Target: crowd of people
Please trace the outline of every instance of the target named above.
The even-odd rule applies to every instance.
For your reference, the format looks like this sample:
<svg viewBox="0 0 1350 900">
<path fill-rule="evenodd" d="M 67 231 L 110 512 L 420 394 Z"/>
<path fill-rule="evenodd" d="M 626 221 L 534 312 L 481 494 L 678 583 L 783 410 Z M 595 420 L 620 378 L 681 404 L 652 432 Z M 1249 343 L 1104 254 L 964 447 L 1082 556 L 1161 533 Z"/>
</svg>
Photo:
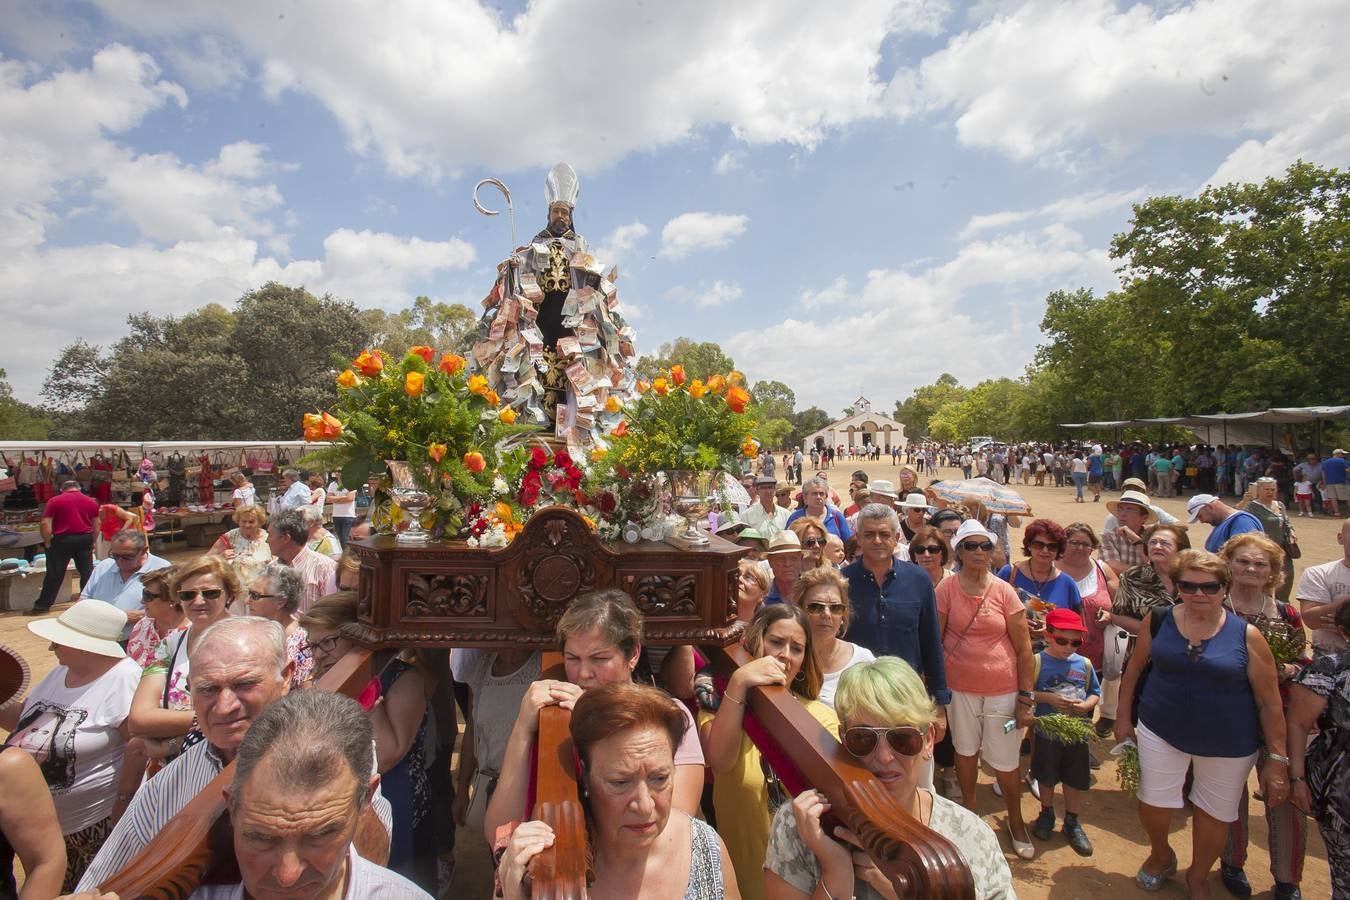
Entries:
<svg viewBox="0 0 1350 900">
<path fill-rule="evenodd" d="M 1275 897 L 1299 897 L 1310 816 L 1324 838 L 1336 898 L 1350 897 L 1350 519 L 1338 531 L 1344 556 L 1307 567 L 1292 586 L 1291 531 L 1278 477 L 1257 470 L 1237 502 L 1218 477 L 1189 499 L 1185 523 L 1156 506 L 1157 481 L 1115 479 L 1100 523 L 1024 520 L 926 495 L 916 466 L 900 460 L 896 482 L 856 472 L 843 499 L 822 472 L 785 487 L 771 472 L 746 475 L 752 503 L 711 515 L 711 527 L 750 550 L 739 566 L 737 609 L 749 662 L 722 679 L 695 648 L 647 649 L 634 599 L 614 588 L 579 595 L 555 627 L 566 679 L 542 680 L 539 655 L 523 649 L 402 652 L 352 701 L 314 688 L 351 645 L 340 629 L 356 619 L 355 568 L 341 541 L 365 535 L 359 520 L 326 530 L 308 482 L 297 474 L 270 514 L 244 491 L 231 529 L 202 556 L 173 564 L 152 554 L 139 528 L 114 532 L 79 601 L 28 623 L 51 646 L 57 665 L 25 695 L 0 709 L 0 726 L 11 732 L 0 760 L 0 831 L 25 868 L 24 897 L 97 891 L 232 760 L 236 765 L 229 800 L 238 873 L 235 886 L 205 885 L 194 896 L 452 896 L 454 841 L 469 841 L 494 861 L 500 896 L 528 897 L 528 862 L 554 839 L 547 823 L 529 820 L 540 710 L 566 707 L 588 813 L 595 895 L 778 898 L 890 897 L 890 885 L 850 832 L 831 827 L 829 799 L 810 786 L 794 796 L 775 774 L 774 753 L 748 707 L 750 692 L 779 684 L 912 816 L 953 843 L 972 873 L 978 897 L 1014 897 L 1013 867 L 1059 840 L 1085 858 L 1095 853 L 1088 795 L 1107 744 L 1073 741 L 1037 723 L 1052 716 L 1082 719 L 1102 739 L 1136 746 L 1140 761 L 1139 818 L 1150 847 L 1134 878 L 1151 892 L 1182 871 L 1169 837 L 1174 809 L 1193 814 L 1186 889 L 1203 898 L 1214 866 L 1231 894 L 1248 897 L 1247 847 L 1266 840 Z M 976 815 L 981 763 L 990 769 L 1007 814 L 998 834 Z M 1248 777 L 1256 769 L 1267 827 L 1262 839 L 1250 832 Z M 983 464 L 973 454 L 937 447 L 924 468 Z M 450 767 L 460 709 L 466 726 L 456 769 Z M 73 497 L 51 515 L 78 520 L 83 505 Z M 1027 793 L 1041 805 L 1036 817 L 1022 818 Z M 1029 462 L 1030 478 L 1055 475 Z"/>
</svg>

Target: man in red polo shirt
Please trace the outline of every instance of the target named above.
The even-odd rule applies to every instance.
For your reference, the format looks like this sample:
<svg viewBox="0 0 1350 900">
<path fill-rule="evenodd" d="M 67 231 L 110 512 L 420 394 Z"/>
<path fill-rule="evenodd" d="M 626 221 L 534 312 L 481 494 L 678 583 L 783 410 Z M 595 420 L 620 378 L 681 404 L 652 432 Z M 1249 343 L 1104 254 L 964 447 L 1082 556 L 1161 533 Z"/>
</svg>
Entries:
<svg viewBox="0 0 1350 900">
<path fill-rule="evenodd" d="M 82 493 L 78 481 L 63 482 L 61 493 L 47 502 L 41 522 L 41 532 L 46 548 L 46 571 L 41 593 L 30 615 L 41 615 L 47 613 L 55 601 L 70 561 L 74 560 L 82 585 L 87 584 L 93 568 L 94 531 L 100 505 L 96 500 Z"/>
</svg>

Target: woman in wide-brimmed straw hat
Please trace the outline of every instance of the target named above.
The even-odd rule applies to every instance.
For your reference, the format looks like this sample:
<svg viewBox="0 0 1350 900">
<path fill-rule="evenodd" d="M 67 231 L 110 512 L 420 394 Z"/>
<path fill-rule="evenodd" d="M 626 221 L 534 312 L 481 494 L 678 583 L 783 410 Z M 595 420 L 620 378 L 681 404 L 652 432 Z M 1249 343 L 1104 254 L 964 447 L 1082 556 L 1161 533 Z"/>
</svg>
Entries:
<svg viewBox="0 0 1350 900">
<path fill-rule="evenodd" d="M 126 614 L 103 600 L 81 599 L 58 617 L 29 622 L 29 631 L 49 641 L 59 664 L 28 694 L 21 707 L 12 702 L 0 710 L 0 726 L 12 732 L 6 744 L 31 753 L 50 788 L 66 845 L 67 863 L 63 891 L 71 891 L 134 793 L 144 766 L 144 747 L 133 739 L 126 719 L 141 673 L 140 667 L 126 656 L 118 641 L 126 622 Z"/>
</svg>

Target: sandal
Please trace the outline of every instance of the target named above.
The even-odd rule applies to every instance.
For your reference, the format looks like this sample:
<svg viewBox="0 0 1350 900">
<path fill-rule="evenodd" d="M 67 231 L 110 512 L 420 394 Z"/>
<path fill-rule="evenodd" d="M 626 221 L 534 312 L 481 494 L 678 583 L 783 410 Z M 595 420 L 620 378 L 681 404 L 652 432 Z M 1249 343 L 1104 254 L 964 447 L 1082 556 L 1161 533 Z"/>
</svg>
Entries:
<svg viewBox="0 0 1350 900">
<path fill-rule="evenodd" d="M 1144 891 L 1155 892 L 1160 890 L 1167 879 L 1175 875 L 1178 870 L 1176 856 L 1174 852 L 1169 863 L 1160 873 L 1148 873 L 1142 864 L 1136 875 L 1136 882 Z"/>
</svg>

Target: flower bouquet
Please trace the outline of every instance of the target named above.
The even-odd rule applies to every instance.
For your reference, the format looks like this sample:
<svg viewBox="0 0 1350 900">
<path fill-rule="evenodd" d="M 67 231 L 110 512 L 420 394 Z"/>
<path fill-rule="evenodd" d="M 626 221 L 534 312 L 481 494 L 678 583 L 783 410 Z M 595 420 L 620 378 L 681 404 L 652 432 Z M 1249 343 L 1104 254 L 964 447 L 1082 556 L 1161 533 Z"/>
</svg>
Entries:
<svg viewBox="0 0 1350 900">
<path fill-rule="evenodd" d="M 630 521 L 649 528 L 649 519 L 675 506 L 694 515 L 703 502 L 714 473 L 727 472 L 739 477 L 741 458 L 756 456 L 759 447 L 750 435 L 757 423 L 743 375 L 736 371 L 704 380 L 688 378 L 683 366 L 675 365 L 649 383 L 638 381 L 636 401 L 623 408 L 624 417 L 610 434 L 610 447 L 594 454 L 593 475 L 597 483 L 611 486 L 616 496 L 615 512 L 607 518 L 621 528 Z M 684 537 L 685 544 L 707 543 L 691 525 Z"/>
<path fill-rule="evenodd" d="M 366 482 L 371 473 L 382 473 L 387 461 L 405 461 L 417 485 L 429 494 L 433 537 L 466 537 L 483 516 L 483 508 L 493 509 L 496 471 L 518 466 L 519 449 L 512 446 L 513 439 L 533 428 L 515 424 L 516 413 L 501 401 L 482 376 L 466 377 L 464 358 L 449 352 L 439 356 L 430 346 L 414 346 L 396 363 L 379 350 L 364 350 L 337 378 L 339 398 L 333 409 L 303 416 L 304 439 L 333 442 L 331 446 L 307 455 L 300 464 L 341 470 L 341 483 L 351 489 Z"/>
</svg>

